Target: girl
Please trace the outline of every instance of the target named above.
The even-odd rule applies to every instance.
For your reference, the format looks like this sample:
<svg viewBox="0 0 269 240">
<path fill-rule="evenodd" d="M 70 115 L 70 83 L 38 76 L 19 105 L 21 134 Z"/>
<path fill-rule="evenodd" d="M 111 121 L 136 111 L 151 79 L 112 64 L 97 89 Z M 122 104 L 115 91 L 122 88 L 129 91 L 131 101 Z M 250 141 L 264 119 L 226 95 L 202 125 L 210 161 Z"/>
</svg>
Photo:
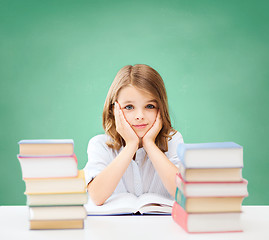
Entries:
<svg viewBox="0 0 269 240">
<path fill-rule="evenodd" d="M 163 80 L 156 70 L 146 65 L 138 64 L 133 66 L 129 65 L 122 68 L 117 74 L 110 88 L 104 105 L 103 114 L 103 126 L 106 134 L 94 136 L 89 142 L 88 147 L 88 161 L 84 169 L 88 192 L 93 202 L 97 205 L 101 205 L 114 193 L 130 192 L 138 196 L 147 192 L 156 193 L 170 198 L 174 198 L 176 189 L 175 176 L 178 171 L 179 160 L 176 153 L 176 148 L 178 144 L 183 142 L 181 134 L 172 128 L 168 111 L 168 105 L 166 92 Z"/>
</svg>

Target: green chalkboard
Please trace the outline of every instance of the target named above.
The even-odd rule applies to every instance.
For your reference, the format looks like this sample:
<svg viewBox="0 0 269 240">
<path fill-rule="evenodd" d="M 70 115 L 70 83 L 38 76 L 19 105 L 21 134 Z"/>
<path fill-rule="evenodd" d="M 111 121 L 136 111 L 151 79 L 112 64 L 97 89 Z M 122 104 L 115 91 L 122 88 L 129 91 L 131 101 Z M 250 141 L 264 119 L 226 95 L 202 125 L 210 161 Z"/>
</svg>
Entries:
<svg viewBox="0 0 269 240">
<path fill-rule="evenodd" d="M 53 1 L 20 0 L 16 1 L 0 1 L 0 70 L 1 128 L 0 205 L 25 205 L 24 186 L 19 163 L 16 156 L 19 150 L 17 142 L 22 139 L 70 138 L 74 139 L 79 169 L 83 168 L 87 161 L 86 149 L 89 139 L 97 134 L 103 133 L 101 116 L 104 102 L 108 89 L 118 70 L 125 65 L 141 63 L 150 65 L 158 71 L 164 79 L 168 94 L 170 110 L 173 126 L 182 133 L 185 143 L 223 141 L 234 141 L 244 147 L 244 164 L 243 175 L 249 182 L 249 197 L 244 201 L 244 205 L 256 205 L 269 204 L 268 177 L 268 123 L 269 83 L 268 79 L 269 5 L 267 1 L 175 1 L 139 1 Z"/>
</svg>

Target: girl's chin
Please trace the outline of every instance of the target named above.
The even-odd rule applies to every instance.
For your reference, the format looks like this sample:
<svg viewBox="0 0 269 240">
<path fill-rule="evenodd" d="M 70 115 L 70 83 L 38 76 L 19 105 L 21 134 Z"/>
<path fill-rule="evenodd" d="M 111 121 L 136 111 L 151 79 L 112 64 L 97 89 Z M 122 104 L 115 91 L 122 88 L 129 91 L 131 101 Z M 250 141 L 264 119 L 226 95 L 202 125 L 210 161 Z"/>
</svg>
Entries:
<svg viewBox="0 0 269 240">
<path fill-rule="evenodd" d="M 137 135 L 140 139 L 142 139 L 148 131 L 149 129 L 150 128 L 146 128 L 144 129 L 138 130 L 134 130 Z"/>
<path fill-rule="evenodd" d="M 137 135 L 141 140 L 145 134 L 145 132 L 136 132 Z"/>
</svg>

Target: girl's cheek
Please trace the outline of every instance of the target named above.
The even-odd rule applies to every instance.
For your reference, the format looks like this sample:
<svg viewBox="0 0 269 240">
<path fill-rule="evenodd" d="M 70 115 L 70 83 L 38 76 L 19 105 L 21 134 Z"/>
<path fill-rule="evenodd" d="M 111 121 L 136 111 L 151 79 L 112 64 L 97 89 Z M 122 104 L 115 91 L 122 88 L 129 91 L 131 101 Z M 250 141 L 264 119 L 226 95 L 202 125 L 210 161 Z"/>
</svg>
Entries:
<svg viewBox="0 0 269 240">
<path fill-rule="evenodd" d="M 157 111 L 151 111 L 148 115 L 147 117 L 149 117 L 147 118 L 154 122 L 157 116 L 158 111 L 157 113 Z"/>
<path fill-rule="evenodd" d="M 123 110 L 124 115 L 126 120 L 129 122 L 131 119 L 131 113 L 125 110 Z"/>
</svg>

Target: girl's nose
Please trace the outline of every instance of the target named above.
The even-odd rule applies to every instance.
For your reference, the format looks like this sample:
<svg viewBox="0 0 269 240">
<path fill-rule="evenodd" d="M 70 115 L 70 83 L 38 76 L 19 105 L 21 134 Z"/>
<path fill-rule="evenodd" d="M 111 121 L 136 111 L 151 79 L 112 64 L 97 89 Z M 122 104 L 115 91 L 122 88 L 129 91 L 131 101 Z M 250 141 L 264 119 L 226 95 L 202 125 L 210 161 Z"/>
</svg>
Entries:
<svg viewBox="0 0 269 240">
<path fill-rule="evenodd" d="M 144 116 L 143 111 L 137 111 L 135 117 L 136 120 L 143 120 L 144 118 Z"/>
</svg>

